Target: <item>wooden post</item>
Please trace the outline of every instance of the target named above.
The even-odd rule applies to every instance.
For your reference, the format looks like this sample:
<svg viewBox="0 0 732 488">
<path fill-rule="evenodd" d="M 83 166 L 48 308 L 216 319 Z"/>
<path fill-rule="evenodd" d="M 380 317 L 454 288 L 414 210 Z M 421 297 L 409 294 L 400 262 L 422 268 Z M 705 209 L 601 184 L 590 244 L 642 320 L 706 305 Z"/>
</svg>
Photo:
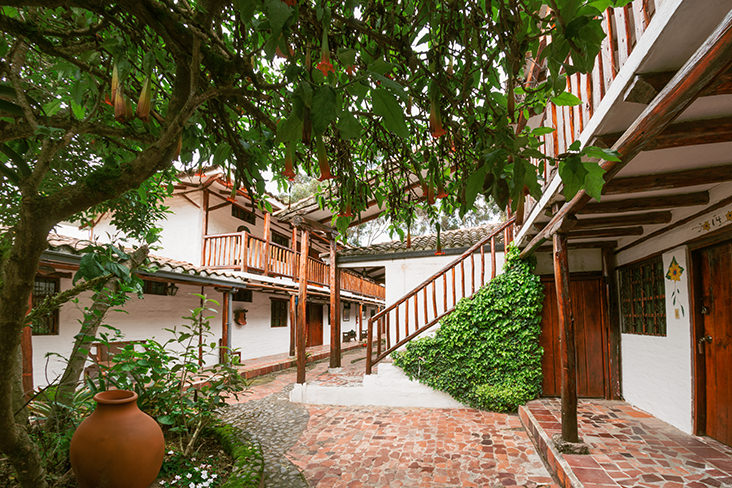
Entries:
<svg viewBox="0 0 732 488">
<path fill-rule="evenodd" d="M 303 229 L 301 243 L 301 258 L 299 264 L 299 285 L 296 341 L 297 359 L 297 383 L 301 384 L 305 383 L 306 369 L 305 371 L 306 361 L 306 331 L 307 309 L 306 305 L 307 301 L 307 286 L 308 282 L 307 269 L 307 258 L 309 238 L 309 232 Z"/>
<path fill-rule="evenodd" d="M 222 306 L 222 334 L 219 352 L 219 362 L 222 364 L 229 364 L 229 353 L 228 355 L 229 342 L 228 344 L 230 318 L 229 313 L 230 293 L 227 289 L 221 294 L 223 295 Z"/>
<path fill-rule="evenodd" d="M 621 399 L 621 372 L 620 361 L 621 357 L 620 340 L 621 335 L 620 324 L 619 305 L 615 266 L 615 256 L 613 250 L 609 248 L 602 248 L 603 268 L 603 272 L 606 290 L 606 295 L 608 314 L 608 338 L 607 342 L 608 346 L 608 374 L 608 391 L 605 392 L 608 399 Z"/>
<path fill-rule="evenodd" d="M 554 261 L 554 271 L 559 318 L 561 369 L 561 408 L 562 438 L 563 442 L 579 443 L 577 419 L 576 361 L 574 321 L 571 304 L 567 243 L 567 238 L 565 232 L 556 232 L 553 237 Z"/>
<path fill-rule="evenodd" d="M 357 324 L 358 322 L 358 339 L 359 341 L 363 340 L 362 334 L 363 318 L 363 303 L 359 303 L 359 314 Z"/>
<path fill-rule="evenodd" d="M 367 340 L 366 368 L 366 374 L 368 375 L 372 374 L 372 363 L 373 341 L 373 330 L 374 322 L 373 317 L 370 317 L 368 321 Z"/>
<path fill-rule="evenodd" d="M 271 229 L 271 216 L 269 212 L 264 212 L 264 228 L 263 232 L 264 246 L 263 273 L 265 276 L 269 274 L 270 264 L 270 251 Z"/>
<path fill-rule="evenodd" d="M 203 237 L 207 235 L 208 231 L 209 204 L 209 191 L 205 188 L 202 195 L 202 214 L 201 229 L 202 233 L 201 240 L 201 264 L 205 264 L 205 241 Z"/>
<path fill-rule="evenodd" d="M 340 285 L 339 272 L 337 266 L 337 247 L 335 235 L 331 235 L 330 244 L 330 267 L 329 271 L 330 297 L 330 368 L 337 368 L 341 367 L 341 335 L 340 312 Z"/>
<path fill-rule="evenodd" d="M 296 299 L 295 295 L 291 295 L 289 301 L 290 330 L 290 335 L 289 354 L 291 357 L 295 357 L 296 331 L 296 319 L 297 315 L 296 304 Z"/>
<path fill-rule="evenodd" d="M 245 231 L 241 233 L 241 245 L 240 256 L 241 264 L 240 268 L 242 272 L 247 272 L 248 268 L 248 245 L 249 237 L 248 233 Z"/>
<path fill-rule="evenodd" d="M 293 279 L 296 279 L 297 275 L 298 265 L 299 267 L 298 260 L 298 254 L 297 231 L 298 231 L 297 227 L 293 227 L 292 231 L 292 235 L 291 248 L 293 252 L 292 265 L 291 271 Z"/>
</svg>

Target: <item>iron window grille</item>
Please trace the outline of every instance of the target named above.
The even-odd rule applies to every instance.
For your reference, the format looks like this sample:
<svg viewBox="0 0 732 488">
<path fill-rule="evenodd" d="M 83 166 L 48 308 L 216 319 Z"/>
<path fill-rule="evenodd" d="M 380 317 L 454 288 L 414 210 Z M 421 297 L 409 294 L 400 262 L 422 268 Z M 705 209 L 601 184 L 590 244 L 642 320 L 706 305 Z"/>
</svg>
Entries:
<svg viewBox="0 0 732 488">
<path fill-rule="evenodd" d="M 666 320 L 664 276 L 662 259 L 660 255 L 634 264 L 619 268 L 620 295 L 622 328 L 624 333 L 660 336 L 666 336 Z"/>
</svg>

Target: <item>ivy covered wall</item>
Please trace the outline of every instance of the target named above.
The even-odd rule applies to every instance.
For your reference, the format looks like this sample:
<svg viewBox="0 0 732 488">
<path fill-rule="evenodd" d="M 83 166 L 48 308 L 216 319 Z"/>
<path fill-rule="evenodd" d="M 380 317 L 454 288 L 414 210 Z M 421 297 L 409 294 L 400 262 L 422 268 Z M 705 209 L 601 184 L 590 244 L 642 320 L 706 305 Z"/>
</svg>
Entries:
<svg viewBox="0 0 732 488">
<path fill-rule="evenodd" d="M 534 260 L 519 260 L 517 249 L 511 248 L 508 253 L 504 271 L 470 298 L 461 299 L 453 313 L 447 316 L 434 336 L 417 339 L 408 344 L 405 350 L 393 353 L 394 363 L 403 369 L 408 376 L 434 388 L 448 393 L 458 400 L 473 407 L 503 412 L 514 411 L 521 405 L 540 394 L 542 381 L 541 359 L 543 351 L 539 344 L 543 291 L 540 278 L 533 273 Z"/>
</svg>

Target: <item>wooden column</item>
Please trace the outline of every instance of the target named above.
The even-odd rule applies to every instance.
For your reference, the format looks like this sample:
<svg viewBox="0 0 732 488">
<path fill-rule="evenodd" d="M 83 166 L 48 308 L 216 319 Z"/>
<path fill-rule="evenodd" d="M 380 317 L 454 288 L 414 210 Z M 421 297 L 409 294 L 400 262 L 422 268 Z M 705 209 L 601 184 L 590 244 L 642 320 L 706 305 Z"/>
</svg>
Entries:
<svg viewBox="0 0 732 488">
<path fill-rule="evenodd" d="M 230 296 L 230 292 L 227 290 L 223 291 L 222 310 L 222 335 L 220 343 L 219 356 L 220 356 L 219 361 L 222 364 L 229 364 L 228 355 L 229 341 L 228 343 L 230 319 L 229 312 Z"/>
<path fill-rule="evenodd" d="M 337 248 L 335 235 L 331 235 L 330 242 L 330 264 L 329 271 L 330 275 L 329 279 L 330 289 L 330 368 L 341 368 L 341 334 L 340 311 L 340 274 L 337 267 Z"/>
<path fill-rule="evenodd" d="M 358 330 L 357 336 L 359 341 L 363 340 L 362 334 L 363 324 L 363 303 L 359 303 L 358 314 L 359 312 L 357 324 Z"/>
<path fill-rule="evenodd" d="M 297 227 L 293 226 L 292 231 L 291 250 L 292 248 L 293 254 L 292 267 L 291 271 L 293 278 L 296 278 L 299 264 L 298 265 L 297 254 L 298 250 L 297 237 L 298 231 Z"/>
<path fill-rule="evenodd" d="M 620 320 L 620 313 L 618 291 L 616 278 L 615 257 L 613 250 L 609 248 L 602 248 L 603 269 L 608 313 L 608 328 L 607 333 L 608 355 L 609 360 L 608 363 L 608 390 L 605 396 L 610 399 L 622 399 L 621 380 L 621 369 L 620 365 L 621 355 L 620 341 L 621 337 Z"/>
<path fill-rule="evenodd" d="M 291 295 L 289 300 L 290 334 L 289 352 L 289 356 L 294 357 L 295 355 L 296 333 L 296 319 L 297 315 L 296 304 L 296 299 L 295 295 Z"/>
<path fill-rule="evenodd" d="M 565 232 L 558 232 L 553 235 L 554 263 L 554 273 L 559 317 L 561 377 L 561 408 L 562 442 L 579 443 L 577 419 L 576 359 L 574 321 L 571 305 L 567 242 L 567 238 Z"/>
<path fill-rule="evenodd" d="M 202 238 L 207 235 L 208 229 L 209 205 L 209 191 L 206 189 L 204 189 L 202 195 L 202 216 L 201 227 L 202 231 L 201 242 L 201 264 L 205 264 L 205 240 Z"/>
<path fill-rule="evenodd" d="M 297 356 L 296 360 L 297 366 L 297 383 L 301 384 L 305 383 L 306 349 L 307 291 L 308 276 L 307 275 L 307 259 L 309 239 L 309 232 L 303 229 L 301 243 L 301 258 L 299 261 L 299 289 L 297 309 L 298 309 L 297 318 L 296 343 Z"/>
<path fill-rule="evenodd" d="M 264 212 L 264 228 L 263 232 L 264 246 L 264 252 L 263 275 L 269 275 L 270 259 L 270 251 L 271 229 L 271 216 L 269 212 Z"/>
</svg>

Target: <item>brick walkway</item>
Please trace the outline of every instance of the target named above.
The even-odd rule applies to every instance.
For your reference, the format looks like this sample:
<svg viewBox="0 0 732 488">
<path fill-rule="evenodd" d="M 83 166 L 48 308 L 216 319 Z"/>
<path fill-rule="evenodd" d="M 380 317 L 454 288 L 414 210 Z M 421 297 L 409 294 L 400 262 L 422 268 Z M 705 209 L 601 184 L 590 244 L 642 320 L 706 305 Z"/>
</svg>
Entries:
<svg viewBox="0 0 732 488">
<path fill-rule="evenodd" d="M 301 469 L 310 486 L 319 488 L 342 487 L 366 487 L 370 488 L 393 487 L 479 487 L 483 488 L 512 487 L 556 487 L 516 415 L 497 414 L 470 409 L 433 409 L 305 405 L 309 413 L 309 420 L 305 429 L 287 453 L 287 457 Z M 314 380 L 330 384 L 353 381 L 363 372 L 364 360 L 352 362 L 365 354 L 360 350 L 343 354 L 343 374 L 335 375 L 328 373 L 327 360 L 310 366 L 307 373 L 308 382 Z M 294 368 L 254 380 L 250 393 L 240 398 L 239 402 L 261 399 L 281 391 L 296 381 Z"/>
<path fill-rule="evenodd" d="M 556 473 L 564 486 L 572 486 L 572 481 L 582 483 L 585 488 L 640 487 L 687 488 L 732 487 L 732 449 L 710 438 L 691 436 L 654 417 L 623 402 L 598 400 L 580 400 L 578 414 L 580 435 L 590 447 L 590 456 L 549 454 L 549 458 L 559 456 L 558 460 L 548 462 L 559 470 L 568 473 Z M 560 416 L 560 402 L 556 399 L 543 399 L 528 403 L 526 411 L 521 412 L 523 421 L 538 424 L 548 438 L 561 431 Z"/>
</svg>

